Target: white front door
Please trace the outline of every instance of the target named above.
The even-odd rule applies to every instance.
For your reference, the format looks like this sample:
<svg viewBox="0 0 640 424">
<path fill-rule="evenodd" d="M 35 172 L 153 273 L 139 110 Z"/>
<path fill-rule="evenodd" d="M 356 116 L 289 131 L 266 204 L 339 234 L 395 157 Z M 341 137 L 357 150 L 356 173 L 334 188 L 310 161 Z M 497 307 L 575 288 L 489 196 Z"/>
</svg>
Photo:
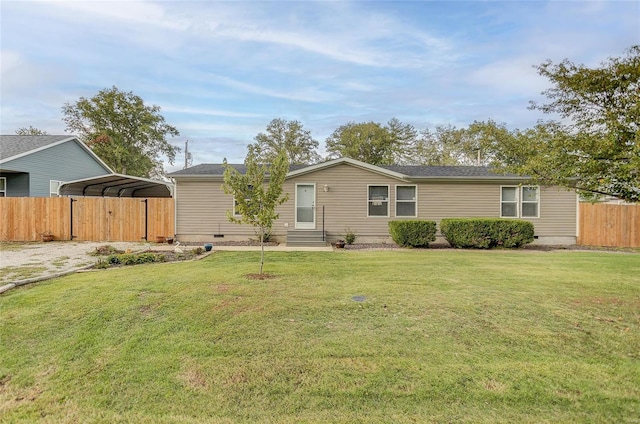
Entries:
<svg viewBox="0 0 640 424">
<path fill-rule="evenodd" d="M 315 229 L 315 184 L 296 184 L 296 192 L 295 205 L 296 209 L 295 216 L 295 229 Z"/>
</svg>

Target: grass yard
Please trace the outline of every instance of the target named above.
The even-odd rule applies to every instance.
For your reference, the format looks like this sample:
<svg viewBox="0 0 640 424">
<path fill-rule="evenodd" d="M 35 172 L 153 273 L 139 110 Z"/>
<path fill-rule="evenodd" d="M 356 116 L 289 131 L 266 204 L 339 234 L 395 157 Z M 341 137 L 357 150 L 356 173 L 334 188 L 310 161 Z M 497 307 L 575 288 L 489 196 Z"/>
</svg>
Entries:
<svg viewBox="0 0 640 424">
<path fill-rule="evenodd" d="M 0 422 L 97 423 L 251 423 L 255 422 L 390 423 L 638 423 L 640 419 L 640 253 L 408 250 L 404 251 L 372 251 L 267 253 L 266 271 L 277 277 L 266 280 L 249 280 L 243 276 L 258 270 L 259 252 L 218 252 L 199 262 L 144 265 L 73 275 L 14 290 L 0 296 Z"/>
</svg>

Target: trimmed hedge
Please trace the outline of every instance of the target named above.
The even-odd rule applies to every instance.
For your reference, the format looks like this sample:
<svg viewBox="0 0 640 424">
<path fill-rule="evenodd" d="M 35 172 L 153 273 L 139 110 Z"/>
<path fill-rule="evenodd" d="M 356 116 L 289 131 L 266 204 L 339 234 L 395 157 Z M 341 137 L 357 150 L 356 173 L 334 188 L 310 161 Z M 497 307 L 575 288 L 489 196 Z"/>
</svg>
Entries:
<svg viewBox="0 0 640 424">
<path fill-rule="evenodd" d="M 388 224 L 390 234 L 394 242 L 403 247 L 427 247 L 429 243 L 436 240 L 436 221 L 418 220 L 398 220 L 396 221 L 390 221 Z"/>
<path fill-rule="evenodd" d="M 441 220 L 440 225 L 440 231 L 452 247 L 459 248 L 473 248 L 486 249 L 495 247 L 514 248 L 533 242 L 534 238 L 534 225 L 530 222 L 522 220 L 482 218 L 446 218 Z"/>
</svg>

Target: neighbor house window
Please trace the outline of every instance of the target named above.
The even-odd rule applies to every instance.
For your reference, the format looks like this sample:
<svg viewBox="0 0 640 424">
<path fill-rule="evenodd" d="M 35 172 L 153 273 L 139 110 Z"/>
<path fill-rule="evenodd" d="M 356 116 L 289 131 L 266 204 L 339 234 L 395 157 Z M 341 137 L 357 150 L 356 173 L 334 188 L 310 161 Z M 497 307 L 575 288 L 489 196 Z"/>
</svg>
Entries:
<svg viewBox="0 0 640 424">
<path fill-rule="evenodd" d="M 520 217 L 527 218 L 535 218 L 539 217 L 539 187 L 535 186 L 526 186 L 520 187 L 514 186 L 512 187 L 501 187 L 501 217 L 511 217 L 516 218 Z"/>
<path fill-rule="evenodd" d="M 370 185 L 368 188 L 368 216 L 375 217 L 385 217 L 389 216 L 389 186 L 382 186 Z"/>
<path fill-rule="evenodd" d="M 64 182 L 55 180 L 50 180 L 50 197 L 59 197 L 58 192 L 59 186 Z"/>
<path fill-rule="evenodd" d="M 6 177 L 0 177 L 0 197 L 6 197 Z"/>
<path fill-rule="evenodd" d="M 396 217 L 417 217 L 417 207 L 416 186 L 396 186 Z"/>
</svg>

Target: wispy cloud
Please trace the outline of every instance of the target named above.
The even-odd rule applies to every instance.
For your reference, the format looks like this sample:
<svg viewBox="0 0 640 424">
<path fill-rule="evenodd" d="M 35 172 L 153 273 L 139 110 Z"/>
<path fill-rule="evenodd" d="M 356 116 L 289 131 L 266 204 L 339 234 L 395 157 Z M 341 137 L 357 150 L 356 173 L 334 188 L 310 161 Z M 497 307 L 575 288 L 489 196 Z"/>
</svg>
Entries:
<svg viewBox="0 0 640 424">
<path fill-rule="evenodd" d="M 476 119 L 492 118 L 518 128 L 534 124 L 541 114 L 527 110 L 528 100 L 537 99 L 549 83 L 532 67 L 548 59 L 558 61 L 564 58 L 594 66 L 609 56 L 620 56 L 630 45 L 640 43 L 637 25 L 640 14 L 640 2 L 565 2 L 547 1 L 525 2 L 324 2 L 248 2 L 148 1 L 85 1 L 3 2 L 0 18 L 2 40 L 0 126 L 2 133 L 12 133 L 17 127 L 32 125 L 54 132 L 64 132 L 60 106 L 113 85 L 141 96 L 146 102 L 159 105 L 168 122 L 180 129 L 181 137 L 174 141 L 192 140 L 195 160 L 212 160 L 222 155 L 233 161 L 242 161 L 247 146 L 272 118 L 298 119 L 321 141 L 346 121 L 388 121 L 392 116 L 419 127 L 447 123 L 465 125 Z"/>
</svg>

